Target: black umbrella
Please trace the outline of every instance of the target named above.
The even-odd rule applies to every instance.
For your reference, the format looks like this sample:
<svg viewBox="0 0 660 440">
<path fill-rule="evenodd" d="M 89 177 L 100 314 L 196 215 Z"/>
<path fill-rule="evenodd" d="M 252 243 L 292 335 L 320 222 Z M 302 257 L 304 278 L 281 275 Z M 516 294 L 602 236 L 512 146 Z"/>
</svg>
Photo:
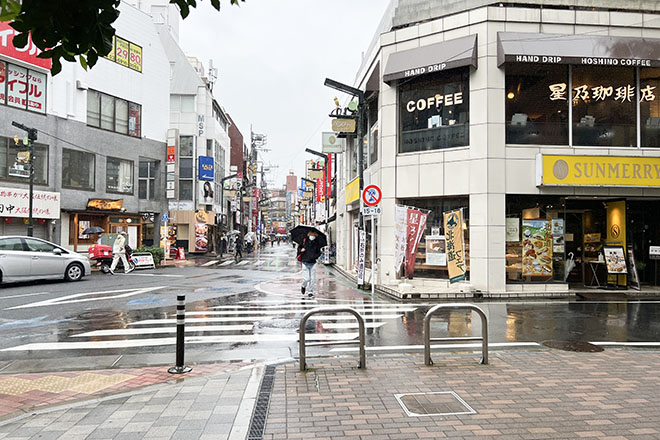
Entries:
<svg viewBox="0 0 660 440">
<path fill-rule="evenodd" d="M 104 229 L 100 227 L 96 226 L 92 226 L 92 227 L 87 228 L 81 233 L 86 235 L 93 234 L 99 234 L 104 232 Z"/>
<path fill-rule="evenodd" d="M 298 244 L 301 245 L 304 239 L 308 234 L 311 231 L 315 232 L 318 236 L 317 240 L 319 240 L 319 245 L 321 248 L 327 246 L 327 239 L 325 234 L 316 228 L 312 226 L 304 225 L 298 225 L 289 232 L 293 241 Z"/>
</svg>

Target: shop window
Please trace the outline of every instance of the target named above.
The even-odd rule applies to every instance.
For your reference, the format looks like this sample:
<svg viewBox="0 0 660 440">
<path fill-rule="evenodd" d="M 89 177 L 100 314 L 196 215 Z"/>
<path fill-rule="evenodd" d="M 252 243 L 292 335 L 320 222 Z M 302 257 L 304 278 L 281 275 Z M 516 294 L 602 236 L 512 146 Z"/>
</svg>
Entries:
<svg viewBox="0 0 660 440">
<path fill-rule="evenodd" d="M 469 197 L 455 197 L 453 198 L 406 199 L 396 202 L 400 205 L 404 205 L 430 211 L 428 215 L 424 232 L 419 243 L 415 260 L 414 277 L 445 279 L 449 279 L 446 258 L 441 258 L 444 253 L 444 217 L 442 213 L 453 210 L 463 208 L 463 226 L 466 268 L 466 275 L 468 279 L 470 271 L 469 202 Z M 427 249 L 427 243 L 432 245 L 434 249 Z"/>
<path fill-rule="evenodd" d="M 110 192 L 115 192 L 129 194 L 133 194 L 133 162 L 116 158 L 112 158 L 108 157 L 106 161 L 106 190 Z"/>
<path fill-rule="evenodd" d="M 641 143 L 642 147 L 660 147 L 660 95 L 660 69 L 656 68 L 644 68 L 640 70 L 640 89 Z"/>
<path fill-rule="evenodd" d="M 46 88 L 47 78 L 46 74 L 41 73 L 5 62 L 0 62 L 0 104 L 40 113 L 46 113 Z"/>
<path fill-rule="evenodd" d="M 469 145 L 469 68 L 462 68 L 426 76 L 400 85 L 400 101 L 401 140 L 399 149 L 400 153 L 442 149 Z"/>
<path fill-rule="evenodd" d="M 550 65 L 508 64 L 506 68 L 506 105 L 506 144 L 568 145 L 568 104 L 569 100 L 568 83 L 568 65 Z"/>
<path fill-rule="evenodd" d="M 0 178 L 19 182 L 28 183 L 29 175 L 29 169 L 28 164 L 21 162 L 18 158 L 18 153 L 22 151 L 28 151 L 28 148 L 21 143 L 17 146 L 13 139 L 4 138 L 0 138 Z M 48 164 L 49 160 L 48 155 L 49 150 L 48 146 L 37 144 L 34 147 L 33 165 L 35 170 L 34 179 L 34 184 L 45 185 L 48 183 Z"/>
<path fill-rule="evenodd" d="M 92 190 L 94 189 L 95 163 L 95 154 L 74 150 L 62 149 L 62 186 L 70 188 Z"/>
<path fill-rule="evenodd" d="M 141 160 L 139 163 L 139 189 L 138 191 L 139 199 L 146 200 L 156 200 L 155 187 L 156 169 L 157 161 L 145 161 Z"/>
<path fill-rule="evenodd" d="M 573 146 L 636 146 L 636 112 L 637 108 L 635 70 L 631 68 L 613 67 L 572 66 Z"/>
<path fill-rule="evenodd" d="M 87 90 L 87 125 L 111 131 L 122 134 L 127 134 L 134 137 L 141 137 L 141 105 L 118 98 L 93 90 Z"/>
</svg>

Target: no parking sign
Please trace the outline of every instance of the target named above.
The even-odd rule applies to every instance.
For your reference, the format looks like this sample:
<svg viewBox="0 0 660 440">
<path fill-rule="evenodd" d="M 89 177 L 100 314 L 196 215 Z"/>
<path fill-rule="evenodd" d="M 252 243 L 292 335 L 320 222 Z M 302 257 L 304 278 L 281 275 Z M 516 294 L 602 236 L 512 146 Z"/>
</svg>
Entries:
<svg viewBox="0 0 660 440">
<path fill-rule="evenodd" d="M 380 188 L 376 185 L 369 185 L 363 190 L 362 199 L 366 206 L 377 206 L 380 202 L 382 198 L 382 193 Z"/>
</svg>

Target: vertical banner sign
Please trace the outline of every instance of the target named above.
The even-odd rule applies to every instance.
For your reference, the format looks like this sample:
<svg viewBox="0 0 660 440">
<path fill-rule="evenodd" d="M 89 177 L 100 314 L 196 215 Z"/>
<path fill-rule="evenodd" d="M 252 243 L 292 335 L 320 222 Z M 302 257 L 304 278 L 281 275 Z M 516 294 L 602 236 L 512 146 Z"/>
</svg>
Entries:
<svg viewBox="0 0 660 440">
<path fill-rule="evenodd" d="M 364 285 L 365 270 L 366 250 L 366 231 L 360 229 L 359 234 L 359 248 L 358 252 L 357 273 L 357 285 Z"/>
<path fill-rule="evenodd" d="M 134 103 L 129 103 L 129 135 L 131 136 L 140 137 L 140 130 L 141 124 L 140 117 L 140 113 L 141 105 Z"/>
<path fill-rule="evenodd" d="M 425 227 L 428 214 L 414 208 L 407 208 L 407 226 L 406 249 L 406 255 L 405 274 L 407 278 L 412 279 L 414 272 L 415 261 L 418 244 L 423 234 Z"/>
<path fill-rule="evenodd" d="M 164 249 L 165 253 L 169 258 L 171 248 L 176 246 L 177 230 L 177 225 L 168 225 L 166 230 L 165 226 L 160 226 L 160 247 Z"/>
<path fill-rule="evenodd" d="M 116 37 L 116 50 L 115 48 L 116 57 L 115 58 L 117 63 L 127 67 L 129 66 L 129 42 L 121 38 Z"/>
<path fill-rule="evenodd" d="M 327 169 L 326 182 L 327 182 L 326 189 L 326 197 L 330 197 L 332 193 L 332 168 L 333 154 L 329 152 L 328 157 L 328 163 L 326 169 Z"/>
<path fill-rule="evenodd" d="M 129 57 L 129 66 L 130 68 L 139 72 L 142 72 L 142 48 L 138 45 L 133 43 L 129 43 L 130 52 Z"/>
<path fill-rule="evenodd" d="M 195 223 L 195 252 L 206 252 L 208 248 L 208 225 L 204 223 Z"/>
<path fill-rule="evenodd" d="M 460 281 L 465 280 L 466 276 L 466 267 L 464 251 L 464 245 L 462 223 L 463 225 L 462 210 L 455 210 L 444 213 L 444 225 L 446 242 L 447 256 L 447 260 L 450 283 L 454 283 Z"/>
<path fill-rule="evenodd" d="M 0 61 L 0 104 L 6 104 L 6 94 L 5 94 L 7 74 L 7 66 L 5 62 Z"/>
<path fill-rule="evenodd" d="M 408 207 L 397 205 L 395 207 L 395 234 L 394 249 L 395 271 L 397 273 L 399 272 L 403 263 L 405 257 L 406 249 L 407 218 L 407 213 Z"/>
<path fill-rule="evenodd" d="M 117 37 L 113 36 L 112 43 L 112 50 L 104 57 L 112 61 L 116 61 L 116 38 Z"/>
</svg>

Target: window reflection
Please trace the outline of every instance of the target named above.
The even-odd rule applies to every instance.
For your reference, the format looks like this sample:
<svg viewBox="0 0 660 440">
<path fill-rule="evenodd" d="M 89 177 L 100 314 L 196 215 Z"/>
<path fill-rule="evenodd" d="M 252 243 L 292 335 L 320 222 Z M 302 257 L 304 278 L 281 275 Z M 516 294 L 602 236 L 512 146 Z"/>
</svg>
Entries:
<svg viewBox="0 0 660 440">
<path fill-rule="evenodd" d="M 660 147 L 660 100 L 658 96 L 660 89 L 660 69 L 656 68 L 640 69 L 640 107 L 641 143 L 643 147 Z"/>
</svg>

